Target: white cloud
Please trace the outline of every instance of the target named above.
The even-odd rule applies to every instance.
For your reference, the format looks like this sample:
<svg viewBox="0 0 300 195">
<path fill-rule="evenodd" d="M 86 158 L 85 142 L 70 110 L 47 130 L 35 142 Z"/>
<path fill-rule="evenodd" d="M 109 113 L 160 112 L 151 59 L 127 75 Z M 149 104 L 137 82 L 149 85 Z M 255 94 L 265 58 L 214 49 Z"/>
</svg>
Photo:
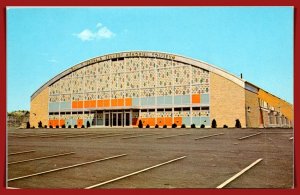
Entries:
<svg viewBox="0 0 300 195">
<path fill-rule="evenodd" d="M 79 33 L 75 34 L 73 34 L 83 41 L 91 41 L 97 39 L 108 39 L 113 37 L 114 35 L 115 37 L 115 33 L 114 33 L 105 26 L 104 27 L 101 23 L 97 23 L 96 27 L 99 28 L 98 30 L 94 32 L 89 29 L 86 29 Z"/>
<path fill-rule="evenodd" d="M 96 37 L 99 38 L 110 38 L 114 36 L 114 33 L 110 31 L 107 27 L 104 27 L 100 28 L 96 34 Z"/>
<path fill-rule="evenodd" d="M 102 25 L 102 23 L 97 23 L 96 27 L 101 27 Z"/>
<path fill-rule="evenodd" d="M 54 64 L 58 63 L 59 62 L 55 59 L 53 58 L 48 61 Z"/>
<path fill-rule="evenodd" d="M 93 40 L 94 36 L 94 33 L 89 30 L 90 29 L 86 29 L 81 32 L 75 35 L 83 41 L 88 41 Z"/>
</svg>

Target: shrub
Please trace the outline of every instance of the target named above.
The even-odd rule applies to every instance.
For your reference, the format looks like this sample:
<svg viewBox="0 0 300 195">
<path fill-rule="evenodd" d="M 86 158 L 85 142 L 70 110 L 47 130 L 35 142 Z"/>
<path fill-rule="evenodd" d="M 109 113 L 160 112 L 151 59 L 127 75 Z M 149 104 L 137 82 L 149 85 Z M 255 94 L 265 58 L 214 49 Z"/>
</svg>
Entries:
<svg viewBox="0 0 300 195">
<path fill-rule="evenodd" d="M 36 127 L 34 126 L 31 128 L 34 129 Z"/>
<path fill-rule="evenodd" d="M 68 128 L 71 128 L 71 125 L 69 125 Z"/>
<path fill-rule="evenodd" d="M 91 127 L 90 126 L 90 122 L 88 120 L 87 122 L 87 128 Z"/>
<path fill-rule="evenodd" d="M 43 126 L 42 127 L 42 122 L 40 120 L 38 123 L 38 128 L 42 128 Z"/>
<path fill-rule="evenodd" d="M 193 124 L 192 123 L 191 128 L 196 128 L 195 124 Z"/>
<path fill-rule="evenodd" d="M 213 128 L 217 128 L 217 124 L 215 118 L 214 120 L 213 118 L 211 127 Z"/>
<path fill-rule="evenodd" d="M 177 128 L 177 124 L 175 122 L 173 125 L 172 123 L 172 128 Z"/>
<path fill-rule="evenodd" d="M 205 128 L 205 125 L 203 124 L 202 123 L 200 127 L 202 128 Z"/>
<path fill-rule="evenodd" d="M 74 128 L 77 128 L 77 125 L 74 125 Z"/>
<path fill-rule="evenodd" d="M 30 127 L 30 122 L 27 122 L 26 124 L 26 128 L 29 129 Z"/>
<path fill-rule="evenodd" d="M 182 123 L 181 128 L 186 128 L 185 124 L 183 124 Z"/>
<path fill-rule="evenodd" d="M 223 128 L 227 128 L 229 127 L 225 124 L 224 123 Z"/>
<path fill-rule="evenodd" d="M 49 128 L 53 128 L 52 124 L 51 126 L 50 124 Z"/>
<path fill-rule="evenodd" d="M 150 128 L 150 125 L 148 124 L 147 123 L 146 128 Z"/>
<path fill-rule="evenodd" d="M 64 124 L 60 127 L 65 128 L 66 128 L 65 124 Z"/>
<path fill-rule="evenodd" d="M 139 126 L 139 128 L 143 128 L 143 124 L 141 120 L 139 120 L 138 128 Z"/>
<path fill-rule="evenodd" d="M 44 125 L 44 128 L 47 128 L 47 125 Z"/>
<path fill-rule="evenodd" d="M 156 123 L 155 128 L 159 128 L 159 125 L 157 124 Z"/>
<path fill-rule="evenodd" d="M 237 128 L 241 128 L 241 124 L 239 120 L 240 119 L 236 119 L 236 122 L 235 127 Z"/>
<path fill-rule="evenodd" d="M 85 128 L 84 124 L 83 126 L 82 124 L 81 128 Z"/>
<path fill-rule="evenodd" d="M 163 128 L 167 128 L 167 127 L 166 123 L 164 126 L 163 124 Z"/>
<path fill-rule="evenodd" d="M 56 128 L 59 128 L 58 124 L 57 126 L 56 124 Z"/>
</svg>

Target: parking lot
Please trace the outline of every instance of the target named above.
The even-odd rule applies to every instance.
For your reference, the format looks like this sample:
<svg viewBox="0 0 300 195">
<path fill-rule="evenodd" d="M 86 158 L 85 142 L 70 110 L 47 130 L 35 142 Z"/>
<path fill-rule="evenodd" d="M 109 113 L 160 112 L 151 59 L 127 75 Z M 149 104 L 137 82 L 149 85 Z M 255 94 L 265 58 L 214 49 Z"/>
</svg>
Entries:
<svg viewBox="0 0 300 195">
<path fill-rule="evenodd" d="M 157 129 L 119 128 L 115 129 L 107 128 L 92 128 L 88 129 L 9 129 L 7 133 L 7 186 L 13 188 L 56 188 L 77 189 L 110 188 L 218 188 L 294 188 L 294 164 L 293 160 L 294 148 L 293 129 L 221 129 Z"/>
</svg>

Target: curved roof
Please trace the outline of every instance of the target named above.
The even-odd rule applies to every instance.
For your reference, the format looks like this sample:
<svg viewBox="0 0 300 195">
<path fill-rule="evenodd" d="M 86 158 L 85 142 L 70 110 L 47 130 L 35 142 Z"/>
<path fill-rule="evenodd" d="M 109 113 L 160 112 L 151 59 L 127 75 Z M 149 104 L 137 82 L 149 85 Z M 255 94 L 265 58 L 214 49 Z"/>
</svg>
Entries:
<svg viewBox="0 0 300 195">
<path fill-rule="evenodd" d="M 62 72 L 51 79 L 34 92 L 31 97 L 31 100 L 39 94 L 43 90 L 65 76 L 81 68 L 103 61 L 115 59 L 119 58 L 142 57 L 146 57 L 176 61 L 191 65 L 197 67 L 201 68 L 219 75 L 231 81 L 244 88 L 245 88 L 245 80 L 242 79 L 224 70 L 212 65 L 205 62 L 186 57 L 180 55 L 168 53 L 161 52 L 147 51 L 129 51 L 125 52 L 121 52 L 109 54 L 92 58 L 75 65 L 72 67 Z"/>
</svg>

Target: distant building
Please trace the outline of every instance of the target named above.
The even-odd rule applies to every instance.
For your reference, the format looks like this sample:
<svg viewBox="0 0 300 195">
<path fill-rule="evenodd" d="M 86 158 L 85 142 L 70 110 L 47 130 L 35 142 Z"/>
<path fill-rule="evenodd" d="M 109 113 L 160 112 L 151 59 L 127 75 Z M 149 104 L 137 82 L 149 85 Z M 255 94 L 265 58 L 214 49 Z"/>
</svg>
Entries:
<svg viewBox="0 0 300 195">
<path fill-rule="evenodd" d="M 241 123 L 242 127 L 291 127 L 293 122 L 293 106 L 287 102 L 246 81 L 210 64 L 178 55 L 158 52 L 135 51 L 117 53 L 96 57 L 78 64 L 68 69 L 51 79 L 37 90 L 31 97 L 30 125 L 37 127 L 40 120 L 44 124 L 54 126 L 87 126 L 87 120 L 93 127 L 136 127 L 140 119 L 145 126 L 166 125 L 170 127 L 175 122 L 179 127 L 184 123 L 187 127 L 194 123 L 197 127 L 204 125 L 209 128 L 213 119 L 215 119 L 219 128 L 226 124 L 229 127 L 234 127 L 237 118 Z"/>
</svg>

